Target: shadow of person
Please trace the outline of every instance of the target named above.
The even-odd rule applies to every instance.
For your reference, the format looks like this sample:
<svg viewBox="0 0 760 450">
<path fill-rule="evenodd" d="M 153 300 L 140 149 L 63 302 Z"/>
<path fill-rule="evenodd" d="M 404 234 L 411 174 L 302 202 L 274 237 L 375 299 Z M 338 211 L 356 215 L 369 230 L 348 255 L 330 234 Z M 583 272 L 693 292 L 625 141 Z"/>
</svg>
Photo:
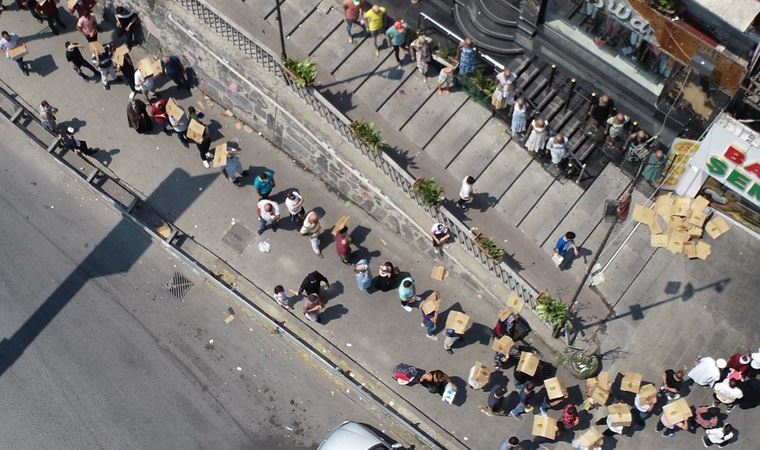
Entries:
<svg viewBox="0 0 760 450">
<path fill-rule="evenodd" d="M 456 387 L 457 391 L 452 404 L 461 407 L 465 403 L 467 396 L 467 385 L 465 381 L 461 378 L 457 376 L 450 376 L 449 381 Z"/>
<path fill-rule="evenodd" d="M 42 77 L 44 77 L 52 73 L 58 69 L 57 65 L 54 60 L 52 56 L 48 54 L 40 56 L 33 60 L 26 60 L 26 61 L 30 68 L 31 72 L 37 74 Z"/>
<path fill-rule="evenodd" d="M 120 153 L 119 149 L 104 150 L 100 150 L 95 147 L 91 147 L 92 150 L 98 150 L 91 156 L 102 164 L 102 165 L 107 167 L 110 166 L 114 156 Z"/>
<path fill-rule="evenodd" d="M 471 209 L 475 209 L 481 212 L 484 212 L 494 205 L 499 200 L 495 197 L 487 193 L 481 192 L 479 193 L 473 194 L 472 199 L 469 205 Z"/>
<path fill-rule="evenodd" d="M 74 117 L 67 120 L 58 123 L 58 127 L 63 130 L 65 130 L 69 127 L 74 128 L 74 133 L 80 132 L 80 129 L 86 126 L 87 122 L 78 118 Z"/>
<path fill-rule="evenodd" d="M 347 314 L 349 311 L 344 305 L 340 304 L 335 304 L 328 307 L 321 312 L 319 316 L 321 325 L 327 325 L 331 321 L 339 318 Z"/>
<path fill-rule="evenodd" d="M 344 290 L 344 286 L 341 281 L 335 281 L 331 282 L 329 288 L 322 290 L 320 294 L 320 297 L 325 304 L 331 300 L 338 297 L 339 295 L 343 294 Z"/>
</svg>

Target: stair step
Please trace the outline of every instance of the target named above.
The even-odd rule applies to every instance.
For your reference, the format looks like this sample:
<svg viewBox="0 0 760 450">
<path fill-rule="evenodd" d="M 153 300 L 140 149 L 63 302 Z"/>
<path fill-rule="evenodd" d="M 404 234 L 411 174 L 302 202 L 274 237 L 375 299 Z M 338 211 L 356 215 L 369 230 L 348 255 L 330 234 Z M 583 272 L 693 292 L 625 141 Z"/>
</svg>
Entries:
<svg viewBox="0 0 760 450">
<path fill-rule="evenodd" d="M 516 19 L 519 18 L 519 12 L 513 9 L 500 8 L 491 1 L 489 0 L 477 0 L 478 9 L 486 15 L 493 21 L 501 25 L 512 27 L 517 27 L 518 23 Z"/>
<path fill-rule="evenodd" d="M 524 77 L 522 75 L 517 81 L 517 85 L 518 89 L 525 90 L 525 88 L 529 86 L 536 78 L 540 73 L 542 69 L 534 66 L 530 71 L 523 73 Z"/>
<path fill-rule="evenodd" d="M 469 16 L 467 9 L 458 3 L 456 3 L 454 9 L 454 17 L 457 25 L 463 33 L 470 37 L 480 50 L 485 50 L 489 52 L 502 55 L 515 54 L 519 54 L 523 53 L 523 49 L 516 45 L 510 45 L 503 40 L 497 39 L 482 32 L 477 25 L 473 22 Z"/>
<path fill-rule="evenodd" d="M 545 115 L 545 120 L 551 122 L 556 114 L 560 111 L 563 106 L 564 102 L 556 97 L 550 104 L 549 112 Z"/>
<path fill-rule="evenodd" d="M 553 128 L 557 130 L 562 130 L 562 129 L 567 123 L 574 113 L 575 112 L 571 110 L 567 110 L 556 123 L 557 124 L 554 124 Z"/>
<path fill-rule="evenodd" d="M 485 14 L 481 13 L 478 9 L 477 3 L 472 1 L 466 3 L 462 0 L 456 0 L 456 3 L 464 8 L 469 17 L 470 21 L 484 34 L 500 40 L 509 41 L 514 41 L 514 33 L 508 33 L 501 31 L 504 26 L 494 22 Z"/>
<path fill-rule="evenodd" d="M 531 65 L 533 58 L 533 56 L 528 56 L 519 64 L 517 68 L 512 71 L 515 76 L 518 77 L 527 69 L 527 67 Z"/>
<path fill-rule="evenodd" d="M 520 0 L 489 0 L 496 4 L 498 8 L 503 9 L 510 10 L 510 9 L 520 14 L 520 8 L 519 4 Z M 517 4 L 512 3 L 516 2 Z"/>
<path fill-rule="evenodd" d="M 579 153 L 578 159 L 582 162 L 584 162 L 591 154 L 596 148 L 596 143 L 592 141 L 588 141 L 581 151 Z"/>
<path fill-rule="evenodd" d="M 554 98 L 558 92 L 558 90 L 553 88 L 547 94 L 538 104 L 537 108 L 542 111 L 543 111 Z"/>
<path fill-rule="evenodd" d="M 587 137 L 585 134 L 580 134 L 574 140 L 570 140 L 569 143 L 570 152 L 577 157 L 579 153 L 578 152 L 578 151 L 584 142 L 586 141 Z"/>
<path fill-rule="evenodd" d="M 570 125 L 566 128 L 565 135 L 568 139 L 572 138 L 573 136 L 578 130 L 580 128 L 581 122 L 576 119 L 576 120 L 572 121 Z M 572 114 L 574 112 L 572 109 L 568 111 Z"/>
<path fill-rule="evenodd" d="M 540 92 L 543 91 L 548 84 L 548 79 L 546 78 L 542 78 L 534 87 L 531 91 L 531 92 L 527 94 L 527 98 L 532 101 L 537 97 Z"/>
</svg>

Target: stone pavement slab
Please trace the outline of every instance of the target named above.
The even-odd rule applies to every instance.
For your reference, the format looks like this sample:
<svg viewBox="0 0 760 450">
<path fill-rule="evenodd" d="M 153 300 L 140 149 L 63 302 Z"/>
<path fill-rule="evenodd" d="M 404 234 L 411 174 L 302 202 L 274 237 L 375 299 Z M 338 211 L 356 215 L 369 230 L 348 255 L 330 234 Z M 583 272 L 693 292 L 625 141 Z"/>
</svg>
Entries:
<svg viewBox="0 0 760 450">
<path fill-rule="evenodd" d="M 356 48 L 360 44 L 365 40 L 365 38 L 355 39 L 353 44 L 348 44 L 345 32 L 338 27 L 330 33 L 329 37 L 321 43 L 317 49 L 313 51 L 312 56 L 314 60 L 322 69 L 326 73 L 331 74 L 335 72 L 343 62 Z"/>
<path fill-rule="evenodd" d="M 413 77 L 414 66 L 407 64 L 398 69 L 395 59 L 392 54 L 380 54 L 384 59 L 381 64 L 366 80 L 356 92 L 360 99 L 373 111 L 377 111 L 396 91 L 409 77 Z M 415 82 L 414 78 L 409 82 Z"/>
<path fill-rule="evenodd" d="M 451 95 L 441 96 L 434 94 L 435 88 L 435 83 L 428 83 L 428 89 L 432 95 L 427 100 L 424 104 L 401 129 L 411 140 L 421 148 L 425 148 L 438 131 L 444 127 L 446 123 L 462 106 L 468 100 L 468 96 L 462 92 L 453 92 Z M 417 77 L 413 76 L 408 82 L 417 82 L 424 85 Z"/>
<path fill-rule="evenodd" d="M 280 6 L 282 27 L 285 36 L 292 34 L 296 28 L 310 13 L 316 9 L 321 2 L 320 0 L 284 0 Z M 267 20 L 273 27 L 277 28 L 277 14 L 276 12 L 268 17 Z"/>
<path fill-rule="evenodd" d="M 276 7 L 275 0 L 257 0 L 254 2 L 246 2 L 245 4 L 258 16 L 262 18 L 266 18 L 270 15 L 273 15 Z M 280 0 L 281 6 L 286 0 Z"/>
<path fill-rule="evenodd" d="M 509 141 L 509 137 L 505 132 L 501 123 L 496 120 L 489 120 L 471 140 L 465 147 L 448 166 L 448 171 L 456 176 L 460 180 L 467 176 L 472 176 L 477 179 Z M 477 185 L 475 189 L 480 189 Z"/>
<path fill-rule="evenodd" d="M 309 19 L 302 23 L 288 38 L 288 44 L 292 43 L 297 48 L 301 49 L 307 55 L 311 55 L 323 40 L 334 31 L 339 34 L 342 29 L 344 32 L 344 38 L 346 42 L 348 37 L 345 31 L 343 17 L 337 9 L 325 7 L 328 2 L 323 1 L 317 5 L 317 9 L 313 12 Z M 358 27 L 353 27 L 355 35 Z M 355 37 L 355 42 L 359 41 L 359 37 Z"/>
<path fill-rule="evenodd" d="M 380 56 L 374 56 L 374 47 L 371 39 L 364 39 L 358 44 L 356 50 L 338 69 L 334 74 L 336 81 L 334 85 L 330 86 L 330 90 L 338 90 L 353 94 L 372 74 L 379 67 L 383 64 L 386 53 L 381 52 Z"/>
<path fill-rule="evenodd" d="M 540 199 L 518 227 L 522 231 L 540 245 L 549 238 L 556 227 L 559 220 L 566 215 L 583 193 L 583 190 L 570 180 L 557 180 Z"/>
<path fill-rule="evenodd" d="M 552 175 L 542 169 L 538 170 L 533 169 L 528 176 L 528 174 L 521 176 L 515 181 L 501 200 L 495 206 L 496 210 L 504 214 L 508 221 L 512 224 L 516 226 L 523 220 L 546 191 L 556 180 Z M 534 166 L 541 165 L 536 160 L 532 160 L 527 169 L 526 172 Z"/>
<path fill-rule="evenodd" d="M 433 90 L 421 83 L 413 76 L 407 77 L 404 82 L 391 98 L 390 100 L 385 103 L 379 112 L 395 129 L 399 129 L 411 118 L 415 111 L 419 108 L 429 99 L 431 95 L 435 95 Z"/>
<path fill-rule="evenodd" d="M 510 140 L 493 161 L 488 166 L 478 179 L 478 185 L 480 190 L 487 193 L 499 200 L 525 170 L 533 159 L 516 141 Z"/>
<path fill-rule="evenodd" d="M 457 155 L 490 118 L 490 114 L 479 105 L 472 101 L 468 100 L 443 128 L 439 132 L 424 149 L 443 165 L 447 165 L 451 163 Z M 442 97 L 450 97 L 451 95 L 443 93 Z"/>
</svg>

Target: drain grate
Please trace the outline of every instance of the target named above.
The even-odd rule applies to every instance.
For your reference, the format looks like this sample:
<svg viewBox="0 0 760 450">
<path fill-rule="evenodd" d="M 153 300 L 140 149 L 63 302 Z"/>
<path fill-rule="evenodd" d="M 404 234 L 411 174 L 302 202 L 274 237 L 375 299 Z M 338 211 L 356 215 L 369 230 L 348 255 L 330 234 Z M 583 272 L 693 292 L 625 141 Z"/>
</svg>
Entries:
<svg viewBox="0 0 760 450">
<path fill-rule="evenodd" d="M 179 273 L 175 272 L 170 282 L 166 283 L 163 287 L 167 290 L 174 296 L 179 299 L 182 299 L 189 291 L 193 287 L 193 283 L 189 279 L 183 275 Z"/>
</svg>

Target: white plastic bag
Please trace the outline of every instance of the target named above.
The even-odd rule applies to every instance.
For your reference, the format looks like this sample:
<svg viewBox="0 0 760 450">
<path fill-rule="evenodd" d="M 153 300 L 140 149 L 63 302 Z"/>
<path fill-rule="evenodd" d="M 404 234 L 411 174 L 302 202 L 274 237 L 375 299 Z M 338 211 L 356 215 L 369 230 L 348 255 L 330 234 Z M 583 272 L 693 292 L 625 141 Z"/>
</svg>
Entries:
<svg viewBox="0 0 760 450">
<path fill-rule="evenodd" d="M 271 245 L 270 244 L 268 240 L 263 240 L 258 243 L 258 250 L 263 253 L 267 253 L 270 252 Z"/>
</svg>

